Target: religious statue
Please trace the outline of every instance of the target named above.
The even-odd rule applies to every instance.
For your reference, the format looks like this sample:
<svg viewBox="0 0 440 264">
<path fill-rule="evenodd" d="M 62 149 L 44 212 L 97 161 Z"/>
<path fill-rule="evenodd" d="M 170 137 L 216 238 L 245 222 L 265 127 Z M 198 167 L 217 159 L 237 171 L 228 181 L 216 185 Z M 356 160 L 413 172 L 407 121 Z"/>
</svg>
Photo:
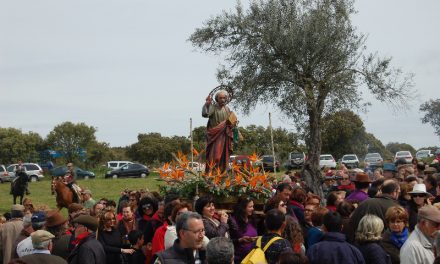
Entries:
<svg viewBox="0 0 440 264">
<path fill-rule="evenodd" d="M 231 111 L 227 105 L 231 98 L 227 90 L 219 90 L 214 95 L 215 100 L 213 103 L 212 92 L 206 99 L 206 101 L 202 109 L 202 117 L 209 118 L 207 126 L 206 164 L 214 164 L 214 168 L 219 168 L 223 172 L 227 170 L 229 165 L 229 155 L 231 154 L 234 140 L 234 129 L 237 133 L 238 131 L 236 127 L 238 121 L 236 115 Z M 209 171 L 209 166 L 206 166 L 206 171 Z"/>
</svg>

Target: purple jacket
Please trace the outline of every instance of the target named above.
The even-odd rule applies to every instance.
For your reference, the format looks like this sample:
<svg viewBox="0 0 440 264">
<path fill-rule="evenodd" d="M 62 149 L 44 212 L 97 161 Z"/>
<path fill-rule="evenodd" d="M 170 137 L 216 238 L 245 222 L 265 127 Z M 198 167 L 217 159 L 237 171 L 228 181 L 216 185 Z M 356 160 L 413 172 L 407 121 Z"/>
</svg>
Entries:
<svg viewBox="0 0 440 264">
<path fill-rule="evenodd" d="M 347 197 L 346 198 L 347 201 L 351 201 L 356 200 L 360 202 L 362 202 L 367 199 L 369 198 L 368 194 L 360 190 L 357 189 L 354 191 Z"/>
<path fill-rule="evenodd" d="M 229 230 L 231 238 L 234 244 L 234 259 L 235 263 L 241 263 L 241 262 L 247 254 L 251 251 L 253 247 L 253 243 L 246 243 L 246 244 L 238 242 L 238 239 L 244 236 L 247 236 L 254 237 L 258 236 L 257 230 L 249 221 L 246 226 L 245 230 L 241 230 L 238 225 L 236 220 L 232 215 L 229 221 Z"/>
</svg>

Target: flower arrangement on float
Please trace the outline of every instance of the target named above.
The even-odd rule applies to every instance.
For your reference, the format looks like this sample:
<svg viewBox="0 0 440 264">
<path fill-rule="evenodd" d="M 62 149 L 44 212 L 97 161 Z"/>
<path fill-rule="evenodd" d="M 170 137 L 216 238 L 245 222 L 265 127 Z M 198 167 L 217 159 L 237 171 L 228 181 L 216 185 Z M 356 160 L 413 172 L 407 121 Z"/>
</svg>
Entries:
<svg viewBox="0 0 440 264">
<path fill-rule="evenodd" d="M 233 197 L 234 198 L 244 195 L 257 200 L 265 200 L 271 197 L 272 193 L 272 188 L 271 184 L 275 178 L 263 170 L 259 167 L 248 166 L 245 164 L 239 164 L 234 160 L 229 170 L 222 172 L 216 167 L 214 163 L 205 163 L 207 170 L 202 167 L 197 170 L 192 169 L 188 156 L 179 151 L 177 155 L 173 153 L 174 161 L 166 163 L 159 169 L 160 179 L 166 183 L 160 187 L 161 193 L 176 193 L 185 199 L 192 200 L 204 194 L 210 194 L 219 200 Z M 203 153 L 193 149 L 194 160 L 201 160 L 201 154 Z M 254 163 L 261 159 L 254 153 L 249 159 Z"/>
</svg>

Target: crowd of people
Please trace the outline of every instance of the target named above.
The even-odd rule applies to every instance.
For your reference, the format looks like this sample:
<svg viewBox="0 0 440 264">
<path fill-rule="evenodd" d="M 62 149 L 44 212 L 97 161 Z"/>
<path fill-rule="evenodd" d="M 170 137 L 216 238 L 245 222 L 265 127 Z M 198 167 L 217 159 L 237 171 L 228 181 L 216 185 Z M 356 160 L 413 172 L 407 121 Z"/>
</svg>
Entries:
<svg viewBox="0 0 440 264">
<path fill-rule="evenodd" d="M 10 212 L 0 218 L 0 242 L 2 263 L 100 263 L 104 264 L 129 263 L 176 263 L 213 264 L 240 263 L 248 259 L 257 246 L 263 250 L 267 263 L 344 263 L 425 264 L 440 263 L 440 205 L 440 178 L 434 169 L 416 164 L 386 165 L 369 174 L 359 170 L 349 170 L 342 166 L 337 170 L 323 169 L 322 196 L 311 192 L 299 174 L 287 171 L 280 181 L 274 184 L 273 197 L 266 201 L 261 211 L 256 211 L 257 201 L 245 196 L 239 197 L 232 210 L 218 209 L 217 201 L 210 195 L 203 196 L 193 202 L 184 201 L 178 194 L 167 194 L 163 197 L 158 193 L 145 190 L 124 190 L 117 202 L 104 198 L 95 201 L 90 190 L 82 190 L 82 204 L 74 203 L 69 206 L 67 219 L 57 210 L 50 210 L 47 206 L 33 207 L 31 199 L 25 199 L 22 205 L 13 205 Z"/>
</svg>

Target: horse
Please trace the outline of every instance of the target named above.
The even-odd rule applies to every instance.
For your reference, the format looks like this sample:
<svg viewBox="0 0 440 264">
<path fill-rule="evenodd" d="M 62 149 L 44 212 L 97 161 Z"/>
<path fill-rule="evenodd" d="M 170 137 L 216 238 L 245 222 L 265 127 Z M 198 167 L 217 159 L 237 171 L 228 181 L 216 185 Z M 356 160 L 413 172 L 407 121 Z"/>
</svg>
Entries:
<svg viewBox="0 0 440 264">
<path fill-rule="evenodd" d="M 20 197 L 20 204 L 22 204 L 23 198 L 24 197 L 27 184 L 27 183 L 29 179 L 27 174 L 23 171 L 20 171 L 16 173 L 17 177 L 12 183 L 12 187 L 13 203 L 16 204 L 16 201 L 17 197 Z"/>
<path fill-rule="evenodd" d="M 57 207 L 60 211 L 64 206 L 68 210 L 68 206 L 74 202 L 74 195 L 70 189 L 64 182 L 64 181 L 63 177 L 54 177 L 52 178 L 51 191 L 53 196 L 56 192 L 56 199 Z"/>
</svg>

